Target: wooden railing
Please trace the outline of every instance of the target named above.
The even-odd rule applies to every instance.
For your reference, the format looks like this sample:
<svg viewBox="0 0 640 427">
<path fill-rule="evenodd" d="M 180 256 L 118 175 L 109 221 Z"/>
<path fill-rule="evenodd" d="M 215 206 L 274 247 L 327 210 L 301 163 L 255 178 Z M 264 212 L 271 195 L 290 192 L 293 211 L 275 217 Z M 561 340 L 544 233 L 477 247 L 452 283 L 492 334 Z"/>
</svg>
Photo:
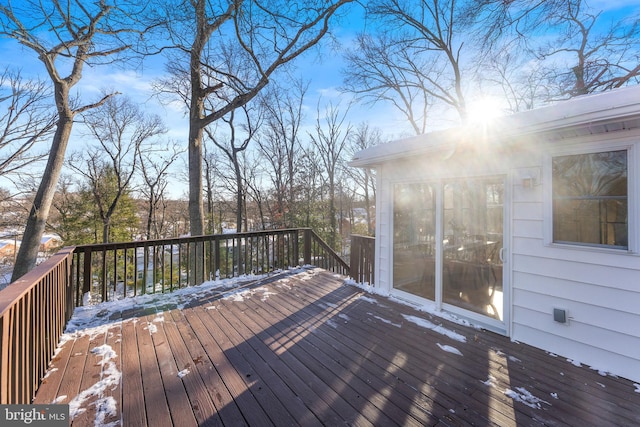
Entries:
<svg viewBox="0 0 640 427">
<path fill-rule="evenodd" d="M 74 310 L 71 275 L 73 254 L 73 248 L 65 248 L 0 292 L 0 404 L 30 403 L 53 356 L 61 335 Z"/>
<path fill-rule="evenodd" d="M 358 283 L 372 285 L 375 283 L 374 271 L 375 263 L 375 238 L 366 236 L 356 235 L 351 235 L 350 260 L 350 276 Z"/>
<path fill-rule="evenodd" d="M 275 230 L 146 241 L 79 246 L 75 248 L 74 259 L 75 304 L 80 305 L 85 304 L 88 295 L 93 303 L 124 298 L 141 294 L 170 292 L 179 288 L 221 278 L 266 274 L 273 271 L 306 264 L 316 266 L 345 275 L 349 275 L 349 266 L 324 242 L 310 229 Z"/>
<path fill-rule="evenodd" d="M 351 275 L 350 268 L 312 229 L 304 228 L 145 241 L 78 246 L 65 248 L 38 266 L 26 275 L 0 292 L 0 404 L 25 404 L 31 402 L 53 356 L 61 335 L 76 306 L 128 297 L 146 293 L 166 292 L 208 280 L 254 274 L 260 275 L 295 266 L 312 265 L 347 276 Z M 373 239 L 354 235 L 357 255 L 352 254 L 351 261 L 355 267 L 353 278 L 358 282 L 373 283 Z"/>
</svg>

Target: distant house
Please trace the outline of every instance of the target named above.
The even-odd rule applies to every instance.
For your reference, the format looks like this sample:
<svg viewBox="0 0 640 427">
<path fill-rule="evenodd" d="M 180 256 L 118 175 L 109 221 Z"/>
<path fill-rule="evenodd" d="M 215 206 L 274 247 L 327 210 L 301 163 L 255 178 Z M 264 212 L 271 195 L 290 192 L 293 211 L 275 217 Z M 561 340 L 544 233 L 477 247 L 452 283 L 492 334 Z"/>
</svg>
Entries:
<svg viewBox="0 0 640 427">
<path fill-rule="evenodd" d="M 39 249 L 40 252 L 50 253 L 58 249 L 62 245 L 62 241 L 60 237 L 54 234 L 46 234 L 42 236 Z"/>
<path fill-rule="evenodd" d="M 600 94 L 575 98 L 555 105 L 502 118 L 488 124 L 435 132 L 363 150 L 354 156 L 351 166 L 377 168 L 376 253 L 376 291 L 390 294 L 432 310 L 451 313 L 516 340 L 640 382 L 640 198 L 640 87 L 628 87 Z"/>
<path fill-rule="evenodd" d="M 4 240 L 0 240 L 0 262 L 9 262 L 9 261 L 13 262 L 17 248 L 15 240 L 2 239 Z"/>
</svg>

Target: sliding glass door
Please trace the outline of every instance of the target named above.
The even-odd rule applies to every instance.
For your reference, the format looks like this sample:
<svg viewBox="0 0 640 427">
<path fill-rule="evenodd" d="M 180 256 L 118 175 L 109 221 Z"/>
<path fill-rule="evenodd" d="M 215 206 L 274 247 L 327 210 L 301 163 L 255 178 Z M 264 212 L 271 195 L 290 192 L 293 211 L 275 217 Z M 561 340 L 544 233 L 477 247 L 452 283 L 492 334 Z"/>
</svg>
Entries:
<svg viewBox="0 0 640 427">
<path fill-rule="evenodd" d="M 436 210 L 435 187 L 427 183 L 419 183 L 417 184 L 399 184 L 395 186 L 394 197 L 394 239 L 393 252 L 394 262 L 393 273 L 394 287 L 418 296 L 435 301 L 435 252 Z"/>
<path fill-rule="evenodd" d="M 450 179 L 443 182 L 396 184 L 394 188 L 393 231 L 393 288 L 436 302 L 441 305 L 467 310 L 503 322 L 503 270 L 502 257 L 504 213 L 504 177 L 480 177 L 478 178 Z"/>
<path fill-rule="evenodd" d="M 443 302 L 503 321 L 503 301 L 501 252 L 503 245 L 504 182 L 502 178 L 475 178 L 453 180 L 443 183 L 443 257 L 442 292 Z"/>
</svg>

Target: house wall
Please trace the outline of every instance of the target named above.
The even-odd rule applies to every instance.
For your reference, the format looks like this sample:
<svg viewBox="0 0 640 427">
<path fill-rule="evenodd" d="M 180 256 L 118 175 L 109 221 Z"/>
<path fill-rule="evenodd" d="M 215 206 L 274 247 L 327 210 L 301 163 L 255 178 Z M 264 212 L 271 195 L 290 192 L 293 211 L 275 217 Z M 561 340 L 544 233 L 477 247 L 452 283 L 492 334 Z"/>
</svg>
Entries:
<svg viewBox="0 0 640 427">
<path fill-rule="evenodd" d="M 563 357 L 640 382 L 640 244 L 638 233 L 640 226 L 640 172 L 640 131 L 622 131 L 604 135 L 549 141 L 524 141 L 524 148 L 492 155 L 479 162 L 467 157 L 460 160 L 444 159 L 432 156 L 417 159 L 388 162 L 378 167 L 377 248 L 376 285 L 381 293 L 388 293 L 392 287 L 392 234 L 393 184 L 447 177 L 492 175 L 502 173 L 507 174 L 508 196 L 506 200 L 508 221 L 505 237 L 505 274 L 511 292 L 506 292 L 505 309 L 509 309 L 507 333 L 512 339 L 538 347 Z M 634 146 L 629 160 L 630 204 L 630 251 L 552 244 L 551 239 L 551 200 L 550 157 L 553 153 L 585 147 L 608 149 L 613 146 Z M 564 324 L 553 321 L 553 308 L 565 309 L 570 320 Z M 523 180 L 530 177 L 536 179 L 533 186 L 525 186 Z"/>
<path fill-rule="evenodd" d="M 536 156 L 528 156 L 531 165 L 512 170 L 513 176 L 521 176 L 536 169 L 540 170 L 540 178 L 534 188 L 524 188 L 520 179 L 514 179 L 512 206 L 511 276 L 512 290 L 512 316 L 511 335 L 512 339 L 529 344 L 595 368 L 612 372 L 640 382 L 640 308 L 640 261 L 637 230 L 640 220 L 638 213 L 638 172 L 640 168 L 637 154 L 639 149 L 640 133 L 635 130 L 616 133 L 568 139 L 540 145 Z M 629 215 L 630 251 L 554 244 L 551 240 L 551 184 L 550 155 L 586 149 L 609 149 L 617 147 L 633 146 L 629 160 Z M 553 320 L 553 308 L 565 309 L 570 320 L 566 323 L 559 323 Z"/>
</svg>

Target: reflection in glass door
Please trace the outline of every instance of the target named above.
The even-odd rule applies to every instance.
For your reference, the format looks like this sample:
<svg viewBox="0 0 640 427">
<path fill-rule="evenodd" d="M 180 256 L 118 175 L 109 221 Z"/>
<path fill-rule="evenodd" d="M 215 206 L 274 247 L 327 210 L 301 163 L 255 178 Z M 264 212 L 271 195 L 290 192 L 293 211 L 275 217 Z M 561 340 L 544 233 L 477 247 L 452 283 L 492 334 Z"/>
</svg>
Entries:
<svg viewBox="0 0 640 427">
<path fill-rule="evenodd" d="M 442 301 L 475 312 L 500 320 L 504 320 L 503 315 L 502 263 L 500 254 L 503 244 L 504 183 L 502 178 L 474 178 L 472 179 L 458 179 L 445 182 L 443 189 L 443 242 Z"/>
<path fill-rule="evenodd" d="M 436 224 L 435 215 L 436 209 L 435 186 L 427 183 L 416 183 L 412 184 L 397 184 L 394 189 L 393 250 L 393 282 L 395 288 L 431 300 L 435 300 L 435 234 Z"/>
</svg>

